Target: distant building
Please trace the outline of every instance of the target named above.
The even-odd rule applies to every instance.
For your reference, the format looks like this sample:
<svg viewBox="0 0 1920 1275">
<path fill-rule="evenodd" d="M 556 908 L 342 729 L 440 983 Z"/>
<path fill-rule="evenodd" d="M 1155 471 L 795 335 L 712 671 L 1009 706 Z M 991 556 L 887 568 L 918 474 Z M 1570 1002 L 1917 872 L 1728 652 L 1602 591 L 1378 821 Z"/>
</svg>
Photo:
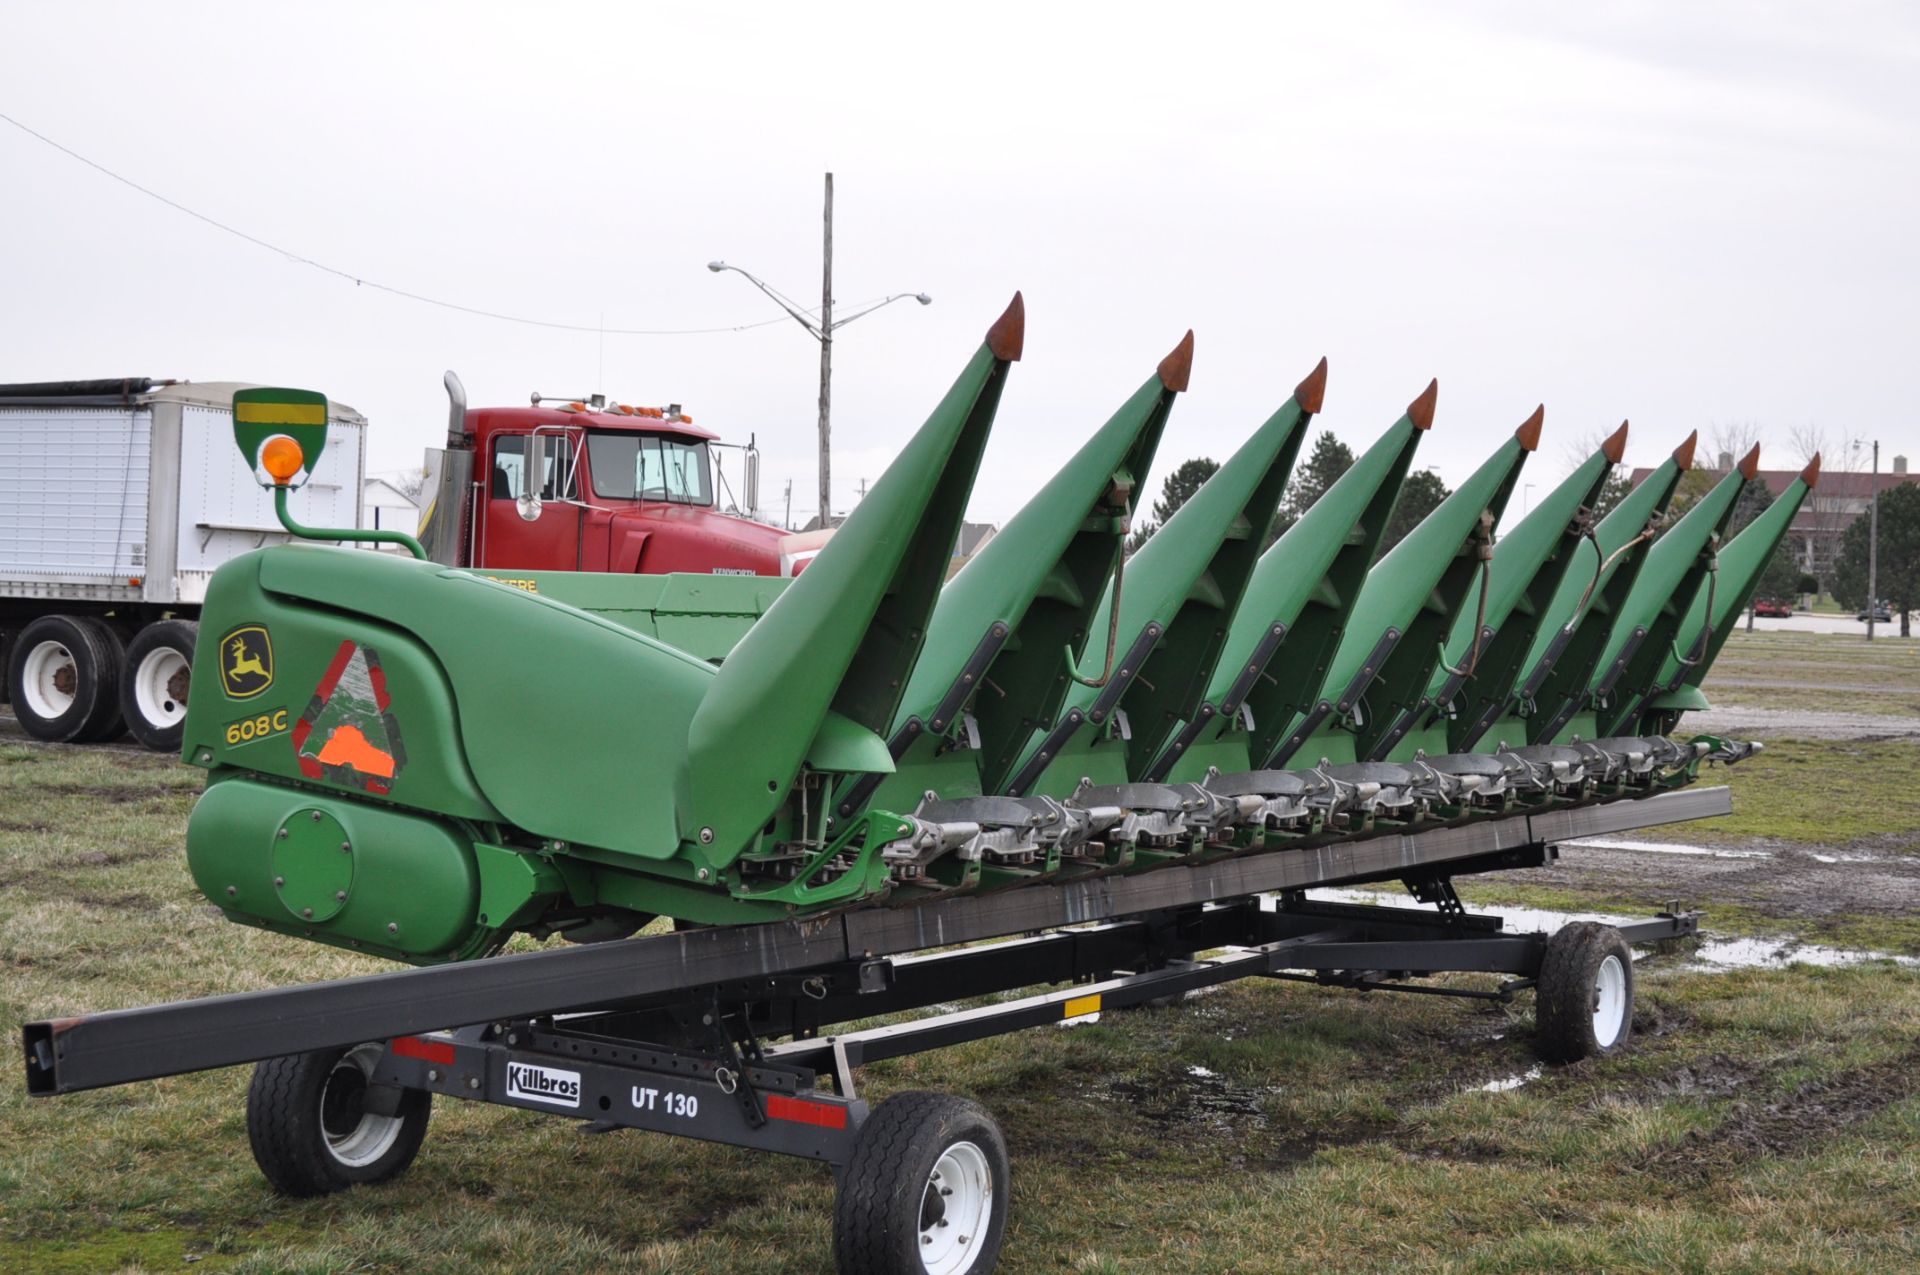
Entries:
<svg viewBox="0 0 1920 1275">
<path fill-rule="evenodd" d="M 1871 473 L 1825 471 L 1790 525 L 1787 538 L 1802 570 L 1826 583 L 1846 531 L 1858 518 L 1866 516 L 1875 487 L 1875 478 Z M 1878 490 L 1882 492 L 1915 480 L 1905 456 L 1893 456 L 1890 470 L 1878 475 Z M 1800 474 L 1800 469 L 1761 469 L 1756 476 L 1777 499 Z M 1708 473 L 1723 475 L 1733 468 L 1733 456 L 1722 452 L 1717 465 L 1708 467 Z M 1650 468 L 1636 468 L 1630 477 L 1636 485 L 1652 472 Z"/>
<path fill-rule="evenodd" d="M 363 481 L 361 503 L 363 527 L 414 533 L 419 525 L 420 508 L 413 499 L 387 479 L 369 478 Z"/>
</svg>

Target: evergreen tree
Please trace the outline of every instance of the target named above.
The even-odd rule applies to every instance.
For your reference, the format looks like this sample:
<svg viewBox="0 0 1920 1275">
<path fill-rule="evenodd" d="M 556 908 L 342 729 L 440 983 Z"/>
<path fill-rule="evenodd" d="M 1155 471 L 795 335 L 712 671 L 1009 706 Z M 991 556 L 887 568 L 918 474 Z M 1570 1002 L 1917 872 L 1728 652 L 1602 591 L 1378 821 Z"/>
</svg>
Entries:
<svg viewBox="0 0 1920 1275">
<path fill-rule="evenodd" d="M 1220 469 L 1219 463 L 1205 456 L 1186 460 L 1163 480 L 1161 498 L 1154 503 L 1150 518 L 1141 522 L 1128 542 L 1128 552 L 1135 552 Z"/>
<path fill-rule="evenodd" d="M 1879 528 L 1876 581 L 1878 593 L 1899 616 L 1901 637 L 1910 636 L 1909 612 L 1920 603 L 1920 486 L 1910 482 L 1881 491 L 1879 498 Z M 1871 513 L 1863 511 L 1844 533 L 1835 565 L 1833 595 L 1848 606 L 1861 607 L 1867 602 Z"/>
<path fill-rule="evenodd" d="M 1433 470 L 1419 469 L 1408 475 L 1401 488 L 1376 552 L 1376 561 L 1395 546 L 1450 495 L 1451 491 Z"/>
<path fill-rule="evenodd" d="M 1288 489 L 1266 540 L 1267 545 L 1273 543 L 1307 511 L 1355 462 L 1354 453 L 1329 431 L 1322 431 L 1316 438 L 1306 461 L 1296 466 Z"/>
</svg>

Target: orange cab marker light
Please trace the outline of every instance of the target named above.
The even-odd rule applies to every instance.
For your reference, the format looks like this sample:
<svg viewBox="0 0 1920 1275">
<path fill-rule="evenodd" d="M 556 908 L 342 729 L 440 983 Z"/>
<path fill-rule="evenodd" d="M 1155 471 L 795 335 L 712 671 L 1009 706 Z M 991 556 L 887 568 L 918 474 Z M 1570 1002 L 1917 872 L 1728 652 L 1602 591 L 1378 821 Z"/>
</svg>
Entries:
<svg viewBox="0 0 1920 1275">
<path fill-rule="evenodd" d="M 263 444 L 260 455 L 260 463 L 278 486 L 287 486 L 304 465 L 304 457 L 299 444 L 292 437 L 285 435 L 273 435 Z"/>
</svg>

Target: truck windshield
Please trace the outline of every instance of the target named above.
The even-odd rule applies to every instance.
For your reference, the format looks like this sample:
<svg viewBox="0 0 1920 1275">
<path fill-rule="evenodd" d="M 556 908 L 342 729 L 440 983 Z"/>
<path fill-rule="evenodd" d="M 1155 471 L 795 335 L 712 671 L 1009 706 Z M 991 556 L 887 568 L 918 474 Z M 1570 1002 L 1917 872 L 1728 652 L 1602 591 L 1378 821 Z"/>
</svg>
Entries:
<svg viewBox="0 0 1920 1275">
<path fill-rule="evenodd" d="M 588 435 L 589 462 L 595 494 L 606 499 L 653 500 L 696 505 L 712 505 L 709 453 L 705 441 L 659 435 L 591 431 Z"/>
</svg>

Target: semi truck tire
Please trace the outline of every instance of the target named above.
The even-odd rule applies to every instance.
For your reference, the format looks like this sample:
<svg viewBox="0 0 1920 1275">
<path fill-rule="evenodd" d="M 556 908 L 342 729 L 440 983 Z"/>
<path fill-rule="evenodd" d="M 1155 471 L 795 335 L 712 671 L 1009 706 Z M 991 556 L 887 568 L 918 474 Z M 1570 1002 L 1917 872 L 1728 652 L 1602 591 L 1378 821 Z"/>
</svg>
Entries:
<svg viewBox="0 0 1920 1275">
<path fill-rule="evenodd" d="M 101 621 L 90 617 L 44 616 L 27 625 L 13 641 L 7 671 L 7 687 L 16 717 L 29 736 L 49 742 L 70 743 L 94 742 L 116 736 L 122 728 L 118 693 L 124 653 L 119 637 Z"/>
<path fill-rule="evenodd" d="M 403 1090 L 387 1115 L 376 1109 L 370 1082 L 386 1046 L 369 1043 L 271 1059 L 256 1064 L 247 1099 L 247 1124 L 250 1146 L 258 1166 L 276 1192 L 301 1199 L 394 1179 L 410 1166 L 425 1136 L 431 1113 L 431 1094 L 421 1090 Z"/>
<path fill-rule="evenodd" d="M 136 740 L 149 749 L 165 752 L 179 751 L 182 742 L 190 676 L 198 623 L 175 619 L 155 622 L 140 630 L 127 647 L 124 670 L 118 691 L 121 715 Z"/>
</svg>

